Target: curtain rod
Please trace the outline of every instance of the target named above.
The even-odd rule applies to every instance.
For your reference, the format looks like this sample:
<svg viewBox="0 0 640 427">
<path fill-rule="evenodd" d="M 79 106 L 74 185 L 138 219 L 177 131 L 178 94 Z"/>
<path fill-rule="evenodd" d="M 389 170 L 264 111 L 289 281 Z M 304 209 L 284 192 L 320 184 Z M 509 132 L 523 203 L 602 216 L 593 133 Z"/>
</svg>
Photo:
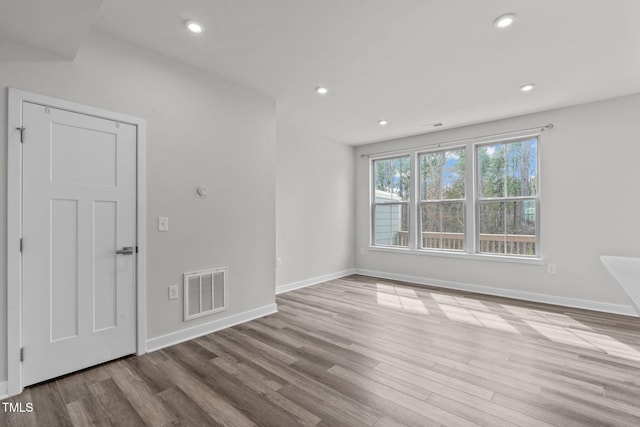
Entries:
<svg viewBox="0 0 640 427">
<path fill-rule="evenodd" d="M 492 137 L 503 136 L 515 133 L 530 131 L 538 131 L 543 132 L 548 129 L 552 129 L 554 126 L 552 122 L 543 126 L 510 131 L 486 135 L 453 140 L 432 143 L 409 147 L 364 154 L 359 155 L 362 158 L 369 158 L 373 156 L 401 151 L 413 150 L 416 149 L 433 146 L 440 146 L 446 144 L 450 144 L 459 143 L 467 141 Z"/>
</svg>

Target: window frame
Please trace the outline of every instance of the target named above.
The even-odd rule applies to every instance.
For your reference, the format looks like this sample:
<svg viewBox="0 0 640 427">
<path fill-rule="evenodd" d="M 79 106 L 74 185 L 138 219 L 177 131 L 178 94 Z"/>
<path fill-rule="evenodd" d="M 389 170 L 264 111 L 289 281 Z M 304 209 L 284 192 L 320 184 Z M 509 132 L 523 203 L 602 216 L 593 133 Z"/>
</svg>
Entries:
<svg viewBox="0 0 640 427">
<path fill-rule="evenodd" d="M 465 145 L 453 145 L 446 147 L 437 147 L 427 150 L 416 152 L 415 174 L 416 176 L 415 200 L 416 230 L 413 234 L 416 234 L 416 240 L 415 249 L 421 251 L 431 251 L 441 253 L 445 253 L 450 252 L 460 254 L 466 253 L 469 245 L 467 239 L 468 226 L 467 224 L 468 220 L 467 203 L 469 193 L 468 188 L 468 164 L 467 157 L 468 147 Z M 456 199 L 422 200 L 422 185 L 420 165 L 420 160 L 421 156 L 433 153 L 457 151 L 455 150 L 464 150 L 465 156 L 464 199 Z M 451 249 L 423 247 L 422 243 L 423 239 L 422 232 L 422 207 L 428 205 L 440 205 L 454 202 L 463 203 L 463 218 L 464 222 L 463 231 L 463 246 L 461 250 Z"/>
<path fill-rule="evenodd" d="M 543 265 L 543 249 L 541 243 L 541 211 L 542 185 L 540 160 L 541 132 L 515 132 L 505 137 L 483 137 L 454 142 L 413 147 L 378 156 L 369 156 L 370 215 L 369 250 L 374 252 L 409 253 L 438 257 L 485 260 L 526 264 Z M 535 196 L 521 196 L 506 198 L 499 198 L 495 201 L 507 201 L 515 199 L 535 200 L 536 217 L 535 230 L 535 255 L 527 255 L 480 252 L 480 201 L 479 192 L 480 179 L 479 156 L 479 147 L 488 145 L 507 144 L 536 138 L 536 175 L 537 187 Z M 420 222 L 420 210 L 423 203 L 420 191 L 419 164 L 420 155 L 431 152 L 452 151 L 461 148 L 465 149 L 465 200 L 454 199 L 442 201 L 462 201 L 464 206 L 464 250 L 454 250 L 435 248 L 421 248 L 422 226 Z M 375 203 L 375 182 L 374 161 L 397 158 L 410 157 L 410 195 L 409 200 L 401 203 L 408 204 L 408 246 L 382 245 L 375 243 L 375 206 L 381 204 Z M 482 198 L 482 201 L 492 201 L 487 198 Z"/>
<path fill-rule="evenodd" d="M 370 247 L 382 248 L 386 248 L 394 250 L 408 250 L 412 248 L 412 230 L 413 228 L 411 210 L 412 200 L 415 198 L 414 193 L 414 181 L 415 179 L 412 166 L 413 162 L 413 155 L 408 153 L 401 153 L 393 155 L 381 157 L 371 158 L 369 163 L 370 175 L 369 179 L 370 187 Z M 375 167 L 374 165 L 376 161 L 380 161 L 405 158 L 406 156 L 409 161 L 409 176 L 410 178 L 408 188 L 409 192 L 409 196 L 408 200 L 404 200 L 388 202 L 376 202 Z M 396 206 L 405 206 L 408 212 L 407 237 L 407 246 L 397 245 L 392 245 L 376 244 L 376 239 L 375 228 L 376 230 L 375 214 L 377 206 Z"/>
<path fill-rule="evenodd" d="M 473 192 L 474 196 L 475 248 L 475 253 L 484 256 L 511 257 L 526 259 L 537 259 L 541 258 L 540 251 L 540 177 L 539 144 L 540 140 L 539 135 L 534 136 L 510 138 L 506 140 L 479 142 L 473 144 L 474 154 L 474 165 L 475 169 L 474 178 L 475 183 Z M 481 197 L 481 176 L 480 159 L 479 150 L 484 146 L 502 144 L 506 145 L 525 141 L 532 139 L 536 139 L 536 196 Z M 480 206 L 482 202 L 496 202 L 529 201 L 534 201 L 536 211 L 535 230 L 535 255 L 510 254 L 505 252 L 501 253 L 481 252 L 480 235 Z"/>
</svg>

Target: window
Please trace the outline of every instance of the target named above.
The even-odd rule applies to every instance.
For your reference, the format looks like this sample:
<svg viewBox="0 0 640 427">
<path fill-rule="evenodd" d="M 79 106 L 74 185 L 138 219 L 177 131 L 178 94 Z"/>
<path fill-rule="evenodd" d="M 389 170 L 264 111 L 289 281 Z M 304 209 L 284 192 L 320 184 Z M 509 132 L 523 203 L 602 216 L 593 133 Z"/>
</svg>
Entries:
<svg viewBox="0 0 640 427">
<path fill-rule="evenodd" d="M 397 157 L 373 161 L 373 193 L 372 198 L 373 238 L 373 245 L 408 247 L 409 237 L 410 169 L 410 156 Z"/>
<path fill-rule="evenodd" d="M 533 256 L 537 254 L 536 242 L 537 218 L 537 190 L 538 186 L 537 159 L 537 138 L 518 141 L 477 146 L 478 174 L 478 240 L 477 251 L 481 253 Z"/>
<path fill-rule="evenodd" d="M 419 189 L 420 199 L 418 213 L 421 226 L 421 235 L 418 240 L 419 248 L 442 250 L 450 250 L 461 251 L 465 249 L 465 223 L 464 219 L 465 201 L 465 148 L 450 150 L 444 150 L 419 154 Z"/>
<path fill-rule="evenodd" d="M 372 190 L 371 218 L 372 246 L 399 247 L 421 252 L 495 255 L 513 257 L 539 257 L 538 137 L 527 137 L 497 142 L 470 143 L 431 151 L 408 153 L 390 158 L 376 159 L 371 162 Z"/>
</svg>

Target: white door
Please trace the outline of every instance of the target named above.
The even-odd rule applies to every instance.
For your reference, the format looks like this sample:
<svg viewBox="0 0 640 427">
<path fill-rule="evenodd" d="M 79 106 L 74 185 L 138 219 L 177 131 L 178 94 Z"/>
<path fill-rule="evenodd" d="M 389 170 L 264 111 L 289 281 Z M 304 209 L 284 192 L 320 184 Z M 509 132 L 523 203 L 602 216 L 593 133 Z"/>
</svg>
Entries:
<svg viewBox="0 0 640 427">
<path fill-rule="evenodd" d="M 133 353 L 136 348 L 135 298 L 136 292 L 136 126 L 25 102 L 23 109 L 24 142 L 23 147 L 23 249 L 22 254 L 23 300 L 23 385 L 29 385 Z"/>
</svg>

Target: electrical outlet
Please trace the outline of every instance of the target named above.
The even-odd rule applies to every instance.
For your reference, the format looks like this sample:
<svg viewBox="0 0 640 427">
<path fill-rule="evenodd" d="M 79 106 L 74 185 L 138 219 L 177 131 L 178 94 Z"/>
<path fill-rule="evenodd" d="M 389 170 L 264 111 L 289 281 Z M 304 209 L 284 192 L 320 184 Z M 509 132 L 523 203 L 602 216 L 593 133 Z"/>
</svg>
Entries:
<svg viewBox="0 0 640 427">
<path fill-rule="evenodd" d="M 276 258 L 276 267 L 282 267 L 283 265 L 283 259 L 281 257 L 277 257 L 279 258 Z"/>
<path fill-rule="evenodd" d="M 158 231 L 168 231 L 169 229 L 169 218 L 167 217 L 158 217 Z"/>
<path fill-rule="evenodd" d="M 547 269 L 548 273 L 553 274 L 557 273 L 556 272 L 556 265 L 554 264 L 548 264 Z"/>
<path fill-rule="evenodd" d="M 178 285 L 173 285 L 169 286 L 169 300 L 177 299 L 179 295 Z"/>
</svg>

